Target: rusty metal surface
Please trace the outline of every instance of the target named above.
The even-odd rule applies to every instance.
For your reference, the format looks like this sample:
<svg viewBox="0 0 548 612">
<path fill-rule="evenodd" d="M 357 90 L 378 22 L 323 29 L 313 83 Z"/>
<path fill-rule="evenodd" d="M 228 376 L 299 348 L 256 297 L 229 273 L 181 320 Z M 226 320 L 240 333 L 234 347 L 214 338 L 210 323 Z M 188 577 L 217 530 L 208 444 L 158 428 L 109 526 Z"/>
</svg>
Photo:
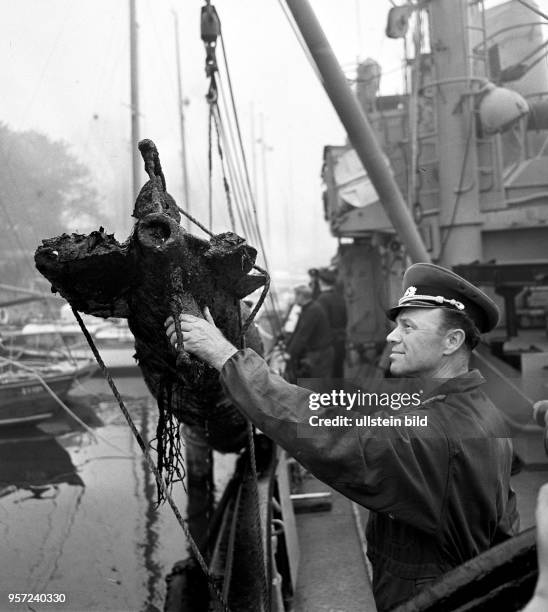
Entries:
<svg viewBox="0 0 548 612">
<path fill-rule="evenodd" d="M 193 357 L 182 353 L 178 356 L 167 339 L 164 329 L 165 319 L 177 311 L 201 316 L 204 306 L 208 306 L 218 326 L 229 340 L 239 346 L 241 322 L 240 299 L 266 283 L 261 274 L 249 274 L 255 262 L 256 250 L 235 234 L 228 232 L 204 240 L 187 232 L 179 225 L 180 215 L 176 203 L 167 192 L 156 149 L 151 141 L 142 141 L 140 147 L 150 179 L 140 191 L 132 214 L 137 220 L 130 237 L 122 244 L 102 228 L 87 235 L 71 234 L 44 240 L 35 253 L 36 268 L 52 283 L 52 290 L 61 294 L 79 311 L 102 317 L 125 317 L 135 338 L 136 356 L 148 387 L 162 408 L 202 433 L 212 447 L 222 451 L 240 450 L 245 439 L 245 421 L 235 407 L 221 402 L 221 392 L 217 372 Z M 247 337 L 248 346 L 260 351 L 256 334 L 250 332 Z"/>
</svg>

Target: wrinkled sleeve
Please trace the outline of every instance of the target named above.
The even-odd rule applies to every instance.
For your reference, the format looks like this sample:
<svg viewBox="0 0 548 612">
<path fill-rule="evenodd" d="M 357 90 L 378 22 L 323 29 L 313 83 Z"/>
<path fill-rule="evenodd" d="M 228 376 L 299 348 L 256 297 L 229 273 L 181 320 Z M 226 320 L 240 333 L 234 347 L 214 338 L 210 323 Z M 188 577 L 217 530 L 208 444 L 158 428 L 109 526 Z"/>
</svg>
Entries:
<svg viewBox="0 0 548 612">
<path fill-rule="evenodd" d="M 226 362 L 221 373 L 221 382 L 226 393 L 234 403 L 257 427 L 289 453 L 318 478 L 360 504 L 375 511 L 391 513 L 393 517 L 411 524 L 430 533 L 435 533 L 439 526 L 448 484 L 450 450 L 446 436 L 436 435 L 421 439 L 412 427 L 392 427 L 370 428 L 353 426 L 345 427 L 317 427 L 310 424 L 309 419 L 314 413 L 308 408 L 311 391 L 288 383 L 280 377 L 270 372 L 265 361 L 249 348 L 237 353 Z"/>
</svg>

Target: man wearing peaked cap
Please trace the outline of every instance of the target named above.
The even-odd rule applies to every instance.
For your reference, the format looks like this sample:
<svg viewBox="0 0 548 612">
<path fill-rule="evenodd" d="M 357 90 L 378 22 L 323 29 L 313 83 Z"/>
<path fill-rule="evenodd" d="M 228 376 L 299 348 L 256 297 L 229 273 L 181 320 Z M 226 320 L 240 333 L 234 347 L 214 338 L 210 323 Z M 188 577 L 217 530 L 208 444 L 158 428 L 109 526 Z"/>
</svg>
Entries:
<svg viewBox="0 0 548 612">
<path fill-rule="evenodd" d="M 419 263 L 408 267 L 403 280 L 403 294 L 396 305 L 388 310 L 387 316 L 398 325 L 386 338 L 392 347 L 390 372 L 398 376 L 416 376 L 429 379 L 452 378 L 468 372 L 470 354 L 480 340 L 480 334 L 490 331 L 497 325 L 499 318 L 498 307 L 488 296 L 476 287 L 450 270 L 429 263 Z"/>
<path fill-rule="evenodd" d="M 386 338 L 391 347 L 390 372 L 413 391 L 417 388 L 404 379 L 411 377 L 423 387 L 419 401 L 396 412 L 390 408 L 370 407 L 373 416 L 384 420 L 382 426 L 368 424 L 316 427 L 311 421 L 311 414 L 325 417 L 340 414 L 360 416 L 334 403 L 312 414 L 312 391 L 290 384 L 270 372 L 266 363 L 250 349 L 238 350 L 224 338 L 205 309 L 206 320 L 181 314 L 184 348 L 218 369 L 224 390 L 241 412 L 317 477 L 370 511 L 367 529 L 367 552 L 373 568 L 373 589 L 378 611 L 385 612 L 410 598 L 441 575 L 518 532 L 515 494 L 509 486 L 513 452 L 503 416 L 481 390 L 483 379 L 478 370 L 470 370 L 469 359 L 482 334 L 494 328 L 498 320 L 498 308 L 484 293 L 448 269 L 429 264 L 414 264 L 404 275 L 402 297 L 387 313 L 396 325 Z M 170 342 L 176 343 L 173 320 L 165 321 Z"/>
<path fill-rule="evenodd" d="M 437 576 L 517 532 L 519 522 L 515 497 L 510 485 L 513 450 L 502 415 L 480 389 L 484 380 L 478 370 L 470 370 L 470 357 L 482 334 L 495 328 L 499 320 L 498 307 L 484 292 L 448 269 L 428 263 L 418 263 L 409 267 L 404 274 L 401 299 L 386 314 L 396 325 L 387 337 L 390 348 L 390 372 L 397 377 L 419 378 L 425 392 L 424 408 L 416 412 L 428 415 L 429 430 L 434 428 L 446 443 L 432 444 L 432 440 L 413 439 L 414 446 L 392 447 L 392 453 L 384 453 L 383 475 L 385 482 L 391 477 L 403 491 L 415 487 L 414 478 L 423 479 L 417 492 L 422 501 L 414 507 L 424 517 L 434 510 L 431 520 L 419 521 L 407 515 L 404 509 L 414 505 L 399 498 L 398 513 L 371 512 L 368 527 L 368 553 L 374 569 L 373 583 L 378 609 L 385 610 L 416 593 L 411 581 L 425 585 Z M 400 461 L 409 463 L 407 470 L 401 466 Z M 489 525 L 497 527 L 491 533 Z"/>
<path fill-rule="evenodd" d="M 497 325 L 499 318 L 499 311 L 497 305 L 484 293 L 469 282 L 448 269 L 430 263 L 417 263 L 408 268 L 403 279 L 403 295 L 396 306 L 389 310 L 389 318 L 394 320 L 401 309 L 410 307 L 423 308 L 444 308 L 457 311 L 468 316 L 474 322 L 481 333 L 489 332 Z"/>
<path fill-rule="evenodd" d="M 319 279 L 326 284 L 330 286 L 334 285 L 336 281 L 336 271 L 331 268 L 324 267 L 317 270 L 317 275 Z"/>
</svg>

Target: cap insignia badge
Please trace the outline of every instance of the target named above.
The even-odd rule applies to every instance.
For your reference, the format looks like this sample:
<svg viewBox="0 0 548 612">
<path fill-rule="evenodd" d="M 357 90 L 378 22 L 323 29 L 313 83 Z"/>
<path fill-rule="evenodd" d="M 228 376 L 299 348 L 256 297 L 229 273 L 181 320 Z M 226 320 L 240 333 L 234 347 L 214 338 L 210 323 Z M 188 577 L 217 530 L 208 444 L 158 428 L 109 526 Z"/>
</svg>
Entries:
<svg viewBox="0 0 548 612">
<path fill-rule="evenodd" d="M 411 286 L 407 288 L 403 296 L 405 298 L 411 297 L 415 295 L 417 290 L 416 287 L 412 286 Z"/>
</svg>

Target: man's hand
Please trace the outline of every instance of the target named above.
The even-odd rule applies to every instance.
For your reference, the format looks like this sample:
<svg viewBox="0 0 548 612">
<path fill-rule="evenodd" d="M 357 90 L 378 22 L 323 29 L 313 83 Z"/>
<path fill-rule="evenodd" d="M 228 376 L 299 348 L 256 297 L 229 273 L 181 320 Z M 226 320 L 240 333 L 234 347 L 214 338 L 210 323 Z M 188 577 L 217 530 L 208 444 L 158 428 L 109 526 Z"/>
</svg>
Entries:
<svg viewBox="0 0 548 612">
<path fill-rule="evenodd" d="M 238 350 L 227 340 L 216 326 L 206 305 L 204 309 L 204 319 L 188 314 L 181 314 L 179 318 L 183 341 L 184 350 L 196 356 L 216 369 L 220 371 L 227 360 Z M 175 329 L 175 324 L 171 316 L 165 321 L 166 333 L 172 345 L 177 349 L 177 335 Z"/>
</svg>

